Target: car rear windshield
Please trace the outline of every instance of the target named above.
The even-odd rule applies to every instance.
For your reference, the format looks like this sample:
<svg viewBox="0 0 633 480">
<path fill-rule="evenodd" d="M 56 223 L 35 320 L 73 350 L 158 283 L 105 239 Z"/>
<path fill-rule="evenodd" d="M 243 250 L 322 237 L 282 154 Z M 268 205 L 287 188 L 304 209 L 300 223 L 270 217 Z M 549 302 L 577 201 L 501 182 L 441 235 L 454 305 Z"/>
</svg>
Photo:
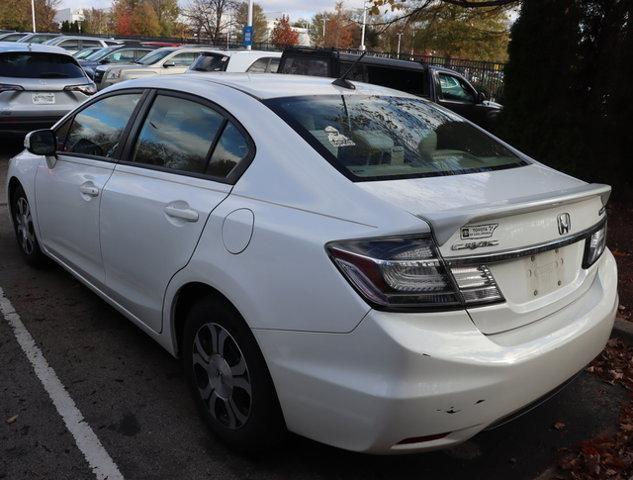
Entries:
<svg viewBox="0 0 633 480">
<path fill-rule="evenodd" d="M 343 174 L 355 181 L 451 175 L 517 167 L 527 163 L 498 141 L 456 115 L 436 107 L 423 99 L 404 97 L 349 95 L 329 95 L 325 96 L 296 97 L 273 99 L 264 102 Z"/>
<path fill-rule="evenodd" d="M 72 57 L 53 53 L 27 52 L 11 52 L 0 54 L 0 76 L 5 77 L 28 78 L 85 78 L 84 74 L 81 68 Z"/>
<path fill-rule="evenodd" d="M 225 71 L 228 65 L 229 57 L 225 55 L 219 54 L 206 53 L 202 53 L 194 62 L 191 66 L 191 70 L 195 71 L 206 72 L 221 71 Z"/>
</svg>

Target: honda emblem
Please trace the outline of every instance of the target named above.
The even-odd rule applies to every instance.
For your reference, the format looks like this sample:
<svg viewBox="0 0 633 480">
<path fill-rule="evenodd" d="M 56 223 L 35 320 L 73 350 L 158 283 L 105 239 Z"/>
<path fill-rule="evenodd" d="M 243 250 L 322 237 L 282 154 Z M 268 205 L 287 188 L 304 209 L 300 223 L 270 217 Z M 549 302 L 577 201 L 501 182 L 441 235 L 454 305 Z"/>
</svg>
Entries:
<svg viewBox="0 0 633 480">
<path fill-rule="evenodd" d="M 557 219 L 559 235 L 563 235 L 569 233 L 571 229 L 571 218 L 569 213 L 563 213 L 558 215 Z"/>
</svg>

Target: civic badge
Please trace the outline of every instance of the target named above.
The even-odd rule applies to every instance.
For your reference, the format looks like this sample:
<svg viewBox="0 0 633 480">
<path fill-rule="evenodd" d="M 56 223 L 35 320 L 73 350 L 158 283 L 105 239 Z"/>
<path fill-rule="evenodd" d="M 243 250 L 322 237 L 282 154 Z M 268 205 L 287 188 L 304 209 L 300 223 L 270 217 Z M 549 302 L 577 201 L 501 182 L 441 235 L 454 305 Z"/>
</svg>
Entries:
<svg viewBox="0 0 633 480">
<path fill-rule="evenodd" d="M 557 216 L 558 230 L 560 235 L 563 235 L 569 233 L 571 229 L 571 218 L 569 213 L 562 213 Z"/>
</svg>

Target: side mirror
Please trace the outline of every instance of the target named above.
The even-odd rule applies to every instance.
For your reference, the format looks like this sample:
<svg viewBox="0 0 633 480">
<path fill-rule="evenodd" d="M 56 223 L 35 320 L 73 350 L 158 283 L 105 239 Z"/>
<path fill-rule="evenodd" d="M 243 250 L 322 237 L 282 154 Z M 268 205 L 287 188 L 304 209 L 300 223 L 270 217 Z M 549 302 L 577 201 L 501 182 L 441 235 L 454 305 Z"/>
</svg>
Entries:
<svg viewBox="0 0 633 480">
<path fill-rule="evenodd" d="M 31 153 L 36 155 L 53 156 L 56 154 L 57 148 L 57 141 L 55 133 L 49 129 L 39 130 L 33 131 L 27 134 L 24 141 L 24 147 Z"/>
<path fill-rule="evenodd" d="M 163 68 L 167 68 L 174 67 L 176 66 L 174 61 L 165 61 L 167 62 L 163 63 Z"/>
<path fill-rule="evenodd" d="M 484 90 L 480 90 L 477 94 L 477 103 L 482 103 L 487 100 L 489 99 L 489 97 L 488 92 Z"/>
</svg>

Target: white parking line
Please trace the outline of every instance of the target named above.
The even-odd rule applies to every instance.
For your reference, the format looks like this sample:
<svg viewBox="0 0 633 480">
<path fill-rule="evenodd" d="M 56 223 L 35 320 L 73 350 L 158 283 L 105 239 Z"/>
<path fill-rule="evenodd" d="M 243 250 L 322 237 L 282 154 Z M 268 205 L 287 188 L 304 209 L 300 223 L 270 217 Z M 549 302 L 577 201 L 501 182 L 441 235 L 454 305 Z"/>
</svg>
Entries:
<svg viewBox="0 0 633 480">
<path fill-rule="evenodd" d="M 123 480 L 122 474 L 78 409 L 75 403 L 55 373 L 46 360 L 9 300 L 4 294 L 4 291 L 0 287 L 0 313 L 11 327 L 20 346 L 33 367 L 36 375 L 51 399 L 67 428 L 74 438 L 79 449 L 83 454 L 94 474 L 98 480 Z"/>
</svg>

